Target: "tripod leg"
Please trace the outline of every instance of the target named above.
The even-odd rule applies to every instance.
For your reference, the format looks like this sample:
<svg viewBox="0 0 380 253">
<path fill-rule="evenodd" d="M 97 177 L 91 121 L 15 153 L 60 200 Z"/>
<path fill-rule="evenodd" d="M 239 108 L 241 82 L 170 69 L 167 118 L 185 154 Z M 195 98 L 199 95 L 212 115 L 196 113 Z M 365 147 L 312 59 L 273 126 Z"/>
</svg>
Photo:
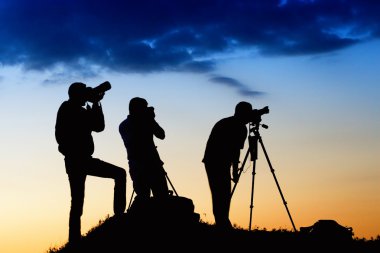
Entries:
<svg viewBox="0 0 380 253">
<path fill-rule="evenodd" d="M 249 154 L 249 150 L 247 150 L 246 154 L 241 167 L 239 171 L 239 174 L 238 179 L 239 179 L 241 174 L 243 170 Z M 234 192 L 237 185 L 238 181 L 236 182 L 235 183 L 231 192 L 231 199 Z"/>
<path fill-rule="evenodd" d="M 269 157 L 267 153 L 262 140 L 260 136 L 259 135 L 259 139 L 258 139 L 260 143 L 264 153 L 269 166 L 272 174 L 275 180 L 275 182 L 279 191 L 285 207 L 291 222 L 293 227 L 294 231 L 297 232 L 297 230 L 295 226 L 292 218 L 288 208 L 287 206 L 287 202 L 286 202 L 280 187 L 278 181 L 274 172 L 274 170 L 269 159 Z"/>
<path fill-rule="evenodd" d="M 164 169 L 165 176 L 171 186 L 171 187 L 175 193 L 176 195 L 177 197 L 178 195 L 178 194 L 175 189 L 167 174 L 167 173 Z"/>
<path fill-rule="evenodd" d="M 252 218 L 253 202 L 254 186 L 254 180 L 256 172 L 255 171 L 256 164 L 256 160 L 253 160 L 253 164 L 252 177 L 251 192 L 250 207 L 250 216 L 249 227 L 249 231 L 251 231 Z"/>
<path fill-rule="evenodd" d="M 130 209 L 133 197 L 133 196 L 135 192 L 134 190 L 133 190 L 129 203 L 127 211 Z"/>
</svg>

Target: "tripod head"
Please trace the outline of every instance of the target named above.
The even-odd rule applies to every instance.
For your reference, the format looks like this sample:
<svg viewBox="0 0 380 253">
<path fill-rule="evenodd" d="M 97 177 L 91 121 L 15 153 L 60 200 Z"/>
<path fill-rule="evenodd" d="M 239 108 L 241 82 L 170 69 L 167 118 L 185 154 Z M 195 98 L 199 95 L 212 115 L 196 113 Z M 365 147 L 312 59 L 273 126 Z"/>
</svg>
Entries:
<svg viewBox="0 0 380 253">
<path fill-rule="evenodd" d="M 258 147 L 258 142 L 260 137 L 259 128 L 261 126 L 266 129 L 269 127 L 265 124 L 255 123 L 250 122 L 249 124 L 249 128 L 248 143 L 249 144 L 248 151 L 250 153 L 251 161 L 257 160 L 258 155 L 257 151 Z"/>
<path fill-rule="evenodd" d="M 252 133 L 256 135 L 259 135 L 259 130 L 260 126 L 265 129 L 268 129 L 268 125 L 259 123 L 259 122 L 257 123 L 249 122 L 249 135 L 250 137 Z"/>
<path fill-rule="evenodd" d="M 260 138 L 259 129 L 260 125 L 261 126 L 267 130 L 268 126 L 264 124 L 249 122 L 248 146 L 247 152 L 244 159 L 242 166 L 238 169 L 238 175 L 237 175 L 234 188 L 238 182 L 241 174 L 244 169 L 244 166 L 247 160 L 249 155 L 250 155 L 250 160 L 253 161 L 257 160 L 258 156 L 258 142 L 261 137 Z"/>
</svg>

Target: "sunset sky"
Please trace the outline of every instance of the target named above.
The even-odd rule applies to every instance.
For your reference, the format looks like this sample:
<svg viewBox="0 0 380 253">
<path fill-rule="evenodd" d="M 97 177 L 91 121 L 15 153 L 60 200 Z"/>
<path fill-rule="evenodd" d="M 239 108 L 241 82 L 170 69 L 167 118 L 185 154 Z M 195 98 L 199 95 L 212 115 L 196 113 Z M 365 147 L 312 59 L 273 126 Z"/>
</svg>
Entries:
<svg viewBox="0 0 380 253">
<path fill-rule="evenodd" d="M 0 0 L 0 113 L 1 117 L 0 146 L 0 253 L 28 253 L 45 252 L 51 247 L 59 247 L 67 242 L 70 204 L 70 189 L 62 155 L 58 152 L 54 134 L 56 114 L 61 103 L 68 99 L 67 89 L 72 82 L 79 81 L 93 87 L 108 80 L 113 88 L 107 91 L 102 102 L 106 126 L 103 132 L 93 134 L 95 142 L 95 157 L 125 168 L 127 172 L 127 206 L 133 190 L 128 170 L 126 151 L 118 131 L 119 124 L 128 114 L 129 99 L 138 96 L 147 99 L 149 105 L 155 107 L 156 119 L 166 131 L 166 140 L 155 140 L 169 178 L 178 194 L 192 199 L 202 220 L 213 223 L 211 196 L 204 167 L 201 161 L 208 136 L 215 121 L 233 114 L 235 105 L 240 101 L 248 101 L 256 108 L 269 107 L 270 113 L 262 116 L 262 120 L 269 128 L 259 130 L 296 228 L 309 226 L 321 219 L 332 219 L 344 226 L 352 227 L 355 236 L 369 239 L 380 234 L 380 2 L 365 0 L 242 1 L 200 0 L 164 1 L 34 0 Z M 265 157 L 260 148 L 256 167 L 252 228 L 276 229 L 281 228 L 292 230 L 292 225 Z M 112 213 L 113 180 L 88 176 L 82 224 L 82 235 Z M 232 199 L 230 219 L 237 227 L 249 228 L 252 163 L 247 162 Z M 247 142 L 241 154 L 241 162 L 246 152 Z"/>
</svg>

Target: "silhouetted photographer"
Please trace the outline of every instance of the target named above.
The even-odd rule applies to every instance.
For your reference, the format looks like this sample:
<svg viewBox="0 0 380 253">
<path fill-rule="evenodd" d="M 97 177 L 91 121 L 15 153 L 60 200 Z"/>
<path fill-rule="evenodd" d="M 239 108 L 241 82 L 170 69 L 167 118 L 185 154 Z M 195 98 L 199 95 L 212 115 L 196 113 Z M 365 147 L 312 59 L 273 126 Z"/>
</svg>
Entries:
<svg viewBox="0 0 380 253">
<path fill-rule="evenodd" d="M 250 213 L 249 230 L 251 230 L 252 220 L 253 197 L 254 193 L 254 180 L 256 172 L 256 162 L 258 158 L 258 149 L 260 145 L 270 168 L 270 170 L 273 176 L 282 199 L 295 232 L 297 231 L 287 205 L 276 176 L 263 142 L 262 138 L 259 131 L 260 126 L 266 129 L 269 127 L 265 124 L 261 124 L 261 115 L 269 113 L 269 109 L 267 105 L 261 109 L 256 109 L 252 110 L 249 121 L 248 142 L 248 148 L 242 164 L 238 170 L 234 168 L 232 180 L 235 183 L 231 192 L 230 198 L 231 199 L 236 187 L 249 155 L 253 164 L 252 165 L 252 179 L 251 192 Z"/>
<path fill-rule="evenodd" d="M 154 137 L 161 139 L 165 139 L 165 130 L 159 125 L 155 119 L 154 107 L 148 107 L 148 102 L 143 98 L 135 97 L 130 100 L 129 107 L 129 114 L 126 119 L 121 122 L 119 126 L 119 132 L 121 136 L 127 152 L 130 176 L 133 182 L 133 187 L 136 194 L 135 200 L 139 200 L 143 201 L 149 199 L 152 193 L 153 197 L 161 198 L 169 195 L 168 186 L 166 180 L 166 173 L 163 167 L 163 161 L 161 160 L 154 141 Z"/>
<path fill-rule="evenodd" d="M 251 104 L 242 100 L 236 105 L 234 115 L 220 120 L 215 124 L 208 139 L 202 162 L 204 163 L 212 197 L 213 212 L 216 226 L 222 230 L 229 230 L 233 228 L 229 219 L 229 214 L 231 199 L 231 177 L 234 182 L 238 182 L 239 172 L 239 168 L 240 150 L 244 148 L 245 140 L 248 134 L 246 124 L 254 120 L 259 120 L 258 115 L 261 113 L 266 113 L 267 107 L 260 110 L 253 110 Z M 232 168 L 232 178 L 231 175 L 231 166 Z"/>
<path fill-rule="evenodd" d="M 126 206 L 126 171 L 122 168 L 93 157 L 94 147 L 92 132 L 100 132 L 104 130 L 105 126 L 104 116 L 100 102 L 103 98 L 105 92 L 111 88 L 110 82 L 105 82 L 94 88 L 88 87 L 83 83 L 76 82 L 71 84 L 68 90 L 69 99 L 61 104 L 57 114 L 55 129 L 55 135 L 59 152 L 63 154 L 65 158 L 65 165 L 70 185 L 71 195 L 71 205 L 69 221 L 69 244 L 75 244 L 81 239 L 81 217 L 83 212 L 83 208 L 85 192 L 85 183 L 87 175 L 114 179 L 115 183 L 114 190 L 114 199 L 113 208 L 115 215 L 120 215 L 124 213 Z M 92 107 L 89 103 L 88 102 L 92 103 Z"/>
</svg>

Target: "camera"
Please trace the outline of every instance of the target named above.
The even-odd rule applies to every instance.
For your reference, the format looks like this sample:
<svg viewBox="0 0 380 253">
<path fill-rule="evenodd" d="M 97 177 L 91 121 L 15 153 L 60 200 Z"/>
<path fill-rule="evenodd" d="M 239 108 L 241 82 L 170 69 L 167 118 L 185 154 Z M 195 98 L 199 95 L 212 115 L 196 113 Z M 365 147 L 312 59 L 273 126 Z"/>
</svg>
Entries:
<svg viewBox="0 0 380 253">
<path fill-rule="evenodd" d="M 103 97 L 105 92 L 111 89 L 111 85 L 110 82 L 106 81 L 93 88 L 91 87 L 87 87 L 87 100 L 90 102 L 96 102 L 100 101 Z"/>
<path fill-rule="evenodd" d="M 150 118 L 155 118 L 155 116 L 154 107 L 150 106 L 146 108 L 148 109 L 147 110 L 146 113 L 147 111 L 147 116 Z"/>
<path fill-rule="evenodd" d="M 265 114 L 268 114 L 269 112 L 269 108 L 270 107 L 266 106 L 260 109 L 253 109 L 250 116 L 250 122 L 253 122 L 251 123 L 256 124 L 260 122 L 261 120 L 261 116 Z"/>
</svg>

